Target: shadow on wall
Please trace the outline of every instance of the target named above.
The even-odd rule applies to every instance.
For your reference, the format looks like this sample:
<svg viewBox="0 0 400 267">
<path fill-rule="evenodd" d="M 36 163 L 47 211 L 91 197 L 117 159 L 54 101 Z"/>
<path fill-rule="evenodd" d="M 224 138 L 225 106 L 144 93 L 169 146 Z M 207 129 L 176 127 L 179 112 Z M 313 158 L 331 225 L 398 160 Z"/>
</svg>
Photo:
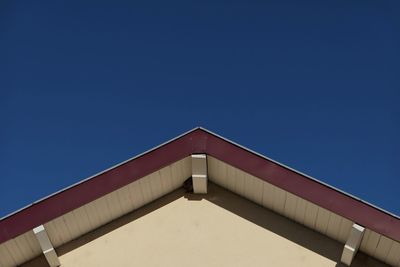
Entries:
<svg viewBox="0 0 400 267">
<path fill-rule="evenodd" d="M 289 219 L 241 197 L 210 182 L 209 184 L 208 194 L 203 195 L 203 198 L 253 223 L 287 239 L 295 243 L 329 259 L 337 262 L 336 267 L 348 267 L 340 262 L 341 256 L 343 249 L 343 244 L 293 221 Z M 363 253 L 358 252 L 351 266 L 354 267 L 387 267 L 387 265 L 370 257 Z M 197 200 L 196 197 L 185 195 L 188 200 Z"/>
<path fill-rule="evenodd" d="M 180 198 L 184 195 L 184 189 L 178 189 L 173 192 L 154 201 L 140 208 L 129 213 L 106 224 L 90 232 L 57 248 L 56 249 L 57 255 L 61 256 L 102 236 L 137 219 L 146 215 Z M 44 256 L 42 255 L 27 262 L 21 265 L 21 267 L 47 267 L 48 264 Z"/>
<path fill-rule="evenodd" d="M 214 184 L 209 182 L 208 194 L 204 195 L 197 195 L 186 193 L 183 189 L 179 189 L 139 209 L 134 211 L 76 239 L 56 249 L 58 255 L 62 255 L 81 246 L 95 239 L 158 209 L 183 196 L 189 201 L 195 201 L 206 200 L 253 223 L 287 239 L 297 244 L 323 256 L 333 261 L 337 262 L 336 267 L 346 267 L 339 262 L 344 245 L 327 237 L 262 207 Z M 356 267 L 366 267 L 370 266 L 379 267 L 384 267 L 388 266 L 362 253 L 358 253 L 351 266 Z M 41 256 L 21 266 L 32 267 L 47 266 L 46 260 Z"/>
</svg>

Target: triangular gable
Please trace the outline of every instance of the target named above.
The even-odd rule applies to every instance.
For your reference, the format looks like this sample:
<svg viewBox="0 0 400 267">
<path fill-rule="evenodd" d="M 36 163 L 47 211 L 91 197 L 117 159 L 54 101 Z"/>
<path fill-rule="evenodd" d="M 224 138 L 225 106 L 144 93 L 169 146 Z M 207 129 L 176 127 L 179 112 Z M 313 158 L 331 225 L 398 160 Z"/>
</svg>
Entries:
<svg viewBox="0 0 400 267">
<path fill-rule="evenodd" d="M 0 244 L 66 213 L 122 187 L 170 164 L 196 153 L 204 153 L 293 194 L 307 200 L 376 232 L 396 240 L 400 240 L 400 222 L 399 218 L 327 185 L 223 138 L 202 128 L 196 128 L 172 140 L 136 157 L 48 197 L 0 220 Z"/>
</svg>

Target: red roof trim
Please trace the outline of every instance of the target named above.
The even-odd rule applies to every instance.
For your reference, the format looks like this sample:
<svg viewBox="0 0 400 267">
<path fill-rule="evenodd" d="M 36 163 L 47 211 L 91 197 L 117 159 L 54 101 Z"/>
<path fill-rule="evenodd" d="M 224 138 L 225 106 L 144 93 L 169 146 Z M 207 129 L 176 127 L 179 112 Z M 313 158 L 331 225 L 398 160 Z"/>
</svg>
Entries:
<svg viewBox="0 0 400 267">
<path fill-rule="evenodd" d="M 66 213 L 153 172 L 194 153 L 205 153 L 290 192 L 362 225 L 372 230 L 398 241 L 400 240 L 400 219 L 341 192 L 270 160 L 232 143 L 205 130 L 198 128 L 157 148 L 102 173 L 94 177 L 51 196 L 5 218 L 0 221 L 0 243 L 4 242 Z"/>
</svg>

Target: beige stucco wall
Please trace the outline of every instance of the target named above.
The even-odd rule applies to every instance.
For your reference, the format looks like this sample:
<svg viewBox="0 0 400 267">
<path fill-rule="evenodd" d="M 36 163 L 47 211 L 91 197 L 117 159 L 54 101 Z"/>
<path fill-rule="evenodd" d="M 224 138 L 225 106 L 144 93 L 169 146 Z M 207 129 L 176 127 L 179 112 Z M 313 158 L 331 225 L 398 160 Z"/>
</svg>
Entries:
<svg viewBox="0 0 400 267">
<path fill-rule="evenodd" d="M 343 246 L 335 241 L 304 227 L 216 186 L 211 184 L 209 188 L 209 193 L 203 197 L 190 195 L 182 196 L 182 191 L 177 191 L 149 205 L 56 250 L 64 267 L 93 266 L 229 266 L 340 266 L 339 261 Z M 386 266 L 360 253 L 352 266 Z M 40 266 L 40 258 L 25 266 Z"/>
</svg>

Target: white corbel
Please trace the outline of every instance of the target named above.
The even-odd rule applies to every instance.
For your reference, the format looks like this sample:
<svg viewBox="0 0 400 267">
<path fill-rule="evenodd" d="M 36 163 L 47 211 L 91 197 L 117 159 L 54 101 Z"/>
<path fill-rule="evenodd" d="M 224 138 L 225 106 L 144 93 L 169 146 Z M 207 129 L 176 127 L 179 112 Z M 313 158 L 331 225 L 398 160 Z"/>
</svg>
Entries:
<svg viewBox="0 0 400 267">
<path fill-rule="evenodd" d="M 58 257 L 53 247 L 45 229 L 43 225 L 41 225 L 33 229 L 33 232 L 37 239 L 39 243 L 43 253 L 50 267 L 56 267 L 61 265 Z"/>
<path fill-rule="evenodd" d="M 206 194 L 207 192 L 207 179 L 208 181 L 207 172 L 207 158 L 205 154 L 194 154 L 191 156 L 192 160 L 192 176 L 193 188 L 193 192 L 199 194 Z"/>
<path fill-rule="evenodd" d="M 350 234 L 346 243 L 344 247 L 341 259 L 341 262 L 349 266 L 350 266 L 358 250 L 362 240 L 363 235 L 365 231 L 365 228 L 357 224 L 353 224 L 352 228 L 351 229 Z"/>
</svg>

